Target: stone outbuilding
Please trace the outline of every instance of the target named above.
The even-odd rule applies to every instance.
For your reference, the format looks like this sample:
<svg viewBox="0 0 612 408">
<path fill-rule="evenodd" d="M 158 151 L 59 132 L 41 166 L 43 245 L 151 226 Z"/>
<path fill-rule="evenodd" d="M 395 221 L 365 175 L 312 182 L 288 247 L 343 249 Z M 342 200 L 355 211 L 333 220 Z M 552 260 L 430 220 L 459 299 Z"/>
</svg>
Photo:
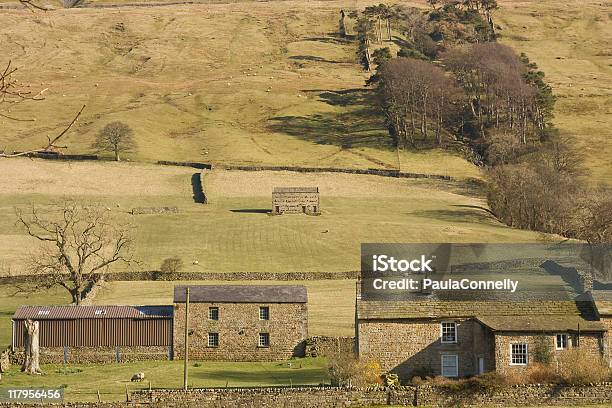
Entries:
<svg viewBox="0 0 612 408">
<path fill-rule="evenodd" d="M 189 357 L 193 359 L 239 361 L 272 361 L 304 356 L 305 341 L 308 335 L 307 318 L 307 291 L 304 286 L 290 285 L 201 285 L 189 287 Z M 183 358 L 184 348 L 186 286 L 176 286 L 174 292 L 174 359 Z"/>
<path fill-rule="evenodd" d="M 320 215 L 320 210 L 319 191 L 318 187 L 274 187 L 272 195 L 272 214 L 296 214 L 300 213 L 312 215 Z"/>
</svg>

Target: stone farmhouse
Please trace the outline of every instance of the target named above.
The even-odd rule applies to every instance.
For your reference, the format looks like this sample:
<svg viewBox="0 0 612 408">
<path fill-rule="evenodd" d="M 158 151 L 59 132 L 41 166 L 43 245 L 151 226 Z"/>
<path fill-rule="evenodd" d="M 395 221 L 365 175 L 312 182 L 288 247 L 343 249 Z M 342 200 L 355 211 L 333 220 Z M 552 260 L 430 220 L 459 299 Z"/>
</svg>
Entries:
<svg viewBox="0 0 612 408">
<path fill-rule="evenodd" d="M 320 211 L 319 192 L 318 187 L 274 187 L 272 195 L 272 214 L 296 214 L 300 213 L 312 215 L 319 215 Z"/>
<path fill-rule="evenodd" d="M 14 314 L 12 320 L 12 349 L 18 357 L 23 355 L 27 339 L 24 321 L 29 320 L 39 321 L 40 362 L 46 363 L 126 362 L 130 361 L 175 359 L 184 358 L 185 307 L 185 286 L 177 286 L 174 292 L 174 305 L 160 306 L 22 306 Z M 305 286 L 277 285 L 205 285 L 201 286 L 190 286 L 189 353 L 190 358 L 207 360 L 260 361 L 283 360 L 296 356 L 303 356 L 308 331 L 307 322 L 307 292 Z"/>
<path fill-rule="evenodd" d="M 410 300 L 362 300 L 358 290 L 356 306 L 356 343 L 360 358 L 380 361 L 383 371 L 396 373 L 402 381 L 409 381 L 413 376 L 438 375 L 449 377 L 466 377 L 492 371 L 506 373 L 516 370 L 524 370 L 534 362 L 534 351 L 541 342 L 548 343 L 549 349 L 557 356 L 569 348 L 580 347 L 595 355 L 610 359 L 611 342 L 608 331 L 612 330 L 612 292 L 593 291 L 588 286 L 583 293 L 575 293 L 565 299 L 547 298 L 512 300 L 482 300 L 469 295 L 460 299 L 449 299 L 440 294 L 424 293 L 412 293 Z"/>
<path fill-rule="evenodd" d="M 206 285 L 202 286 L 190 286 L 189 333 L 190 337 L 189 354 L 191 358 L 206 360 L 254 361 L 284 360 L 296 356 L 304 356 L 304 349 L 307 336 L 307 292 L 305 286 L 273 285 Z M 182 358 L 184 354 L 184 339 L 186 286 L 176 286 L 174 293 L 174 358 Z"/>
</svg>

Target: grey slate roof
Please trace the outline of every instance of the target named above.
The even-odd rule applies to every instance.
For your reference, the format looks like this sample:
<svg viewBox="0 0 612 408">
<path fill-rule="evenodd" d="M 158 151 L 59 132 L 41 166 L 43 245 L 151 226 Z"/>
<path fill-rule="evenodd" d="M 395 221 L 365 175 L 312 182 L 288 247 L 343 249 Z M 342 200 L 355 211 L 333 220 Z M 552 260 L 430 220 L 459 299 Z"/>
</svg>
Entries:
<svg viewBox="0 0 612 408">
<path fill-rule="evenodd" d="M 121 318 L 132 319 L 171 318 L 173 315 L 173 306 L 129 306 L 101 305 L 99 306 L 22 306 L 17 309 L 12 318 L 15 320 L 23 320 L 27 319 L 40 320 L 62 320 L 85 319 L 102 319 L 100 318 L 113 319 Z"/>
<path fill-rule="evenodd" d="M 319 192 L 318 187 L 274 187 L 273 192 L 274 193 L 317 193 Z"/>
<path fill-rule="evenodd" d="M 240 303 L 307 303 L 307 291 L 305 286 L 297 285 L 195 285 L 193 286 L 189 285 L 190 291 L 190 302 Z M 185 290 L 187 286 L 182 285 L 174 287 L 174 303 L 185 303 Z"/>
<path fill-rule="evenodd" d="M 593 290 L 591 294 L 596 305 L 598 314 L 601 316 L 612 316 L 612 290 Z"/>
<path fill-rule="evenodd" d="M 477 320 L 494 331 L 517 332 L 601 332 L 608 331 L 601 322 L 586 320 L 579 316 L 524 316 L 520 317 L 512 316 L 488 316 L 476 318 Z"/>
</svg>

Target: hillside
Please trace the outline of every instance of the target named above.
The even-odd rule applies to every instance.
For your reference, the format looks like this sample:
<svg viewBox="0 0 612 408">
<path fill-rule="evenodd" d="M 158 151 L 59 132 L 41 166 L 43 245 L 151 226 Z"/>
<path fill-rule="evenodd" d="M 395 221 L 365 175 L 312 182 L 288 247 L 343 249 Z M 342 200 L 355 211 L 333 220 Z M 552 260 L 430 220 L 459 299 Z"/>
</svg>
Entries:
<svg viewBox="0 0 612 408">
<path fill-rule="evenodd" d="M 397 179 L 374 176 L 328 173 L 252 172 L 215 170 L 204 174 L 204 184 L 210 203 L 206 205 L 196 203 L 192 197 L 192 179 L 195 169 L 130 163 L 64 163 L 25 159 L 0 160 L 0 191 L 0 236 L 4 244 L 0 246 L 0 259 L 16 273 L 22 273 L 25 260 L 38 243 L 17 226 L 14 208 L 57 203 L 67 196 L 83 202 L 97 203 L 111 210 L 118 221 L 134 224 L 136 256 L 143 262 L 136 269 L 156 269 L 165 257 L 180 256 L 192 270 L 229 272 L 242 271 L 343 271 L 360 269 L 359 246 L 362 242 L 436 242 L 520 242 L 536 240 L 536 233 L 508 228 L 494 219 L 486 210 L 486 204 L 469 185 L 432 180 Z M 322 216 L 269 216 L 272 187 L 288 185 L 315 185 L 320 187 Z M 180 210 L 177 214 L 129 215 L 134 207 L 161 207 L 176 206 Z M 195 260 L 199 261 L 198 267 L 190 264 Z"/>
<path fill-rule="evenodd" d="M 575 136 L 585 157 L 585 164 L 590 170 L 592 180 L 597 183 L 612 183 L 612 123 L 610 108 L 612 101 L 612 72 L 610 43 L 612 36 L 612 25 L 610 21 L 610 2 L 590 0 L 550 1 L 531 1 L 499 0 L 501 9 L 496 12 L 495 20 L 501 27 L 501 42 L 510 45 L 519 52 L 524 52 L 543 70 L 557 97 L 555 123 L 563 133 Z"/>
<path fill-rule="evenodd" d="M 397 154 L 392 147 L 381 115 L 373 110 L 368 100 L 371 96 L 363 84 L 367 76 L 356 62 L 354 43 L 333 36 L 342 2 L 274 2 L 156 7 L 124 7 L 117 9 L 84 9 L 58 10 L 35 18 L 23 11 L 3 11 L 0 15 L 0 36 L 8 53 L 20 69 L 19 79 L 32 83 L 32 89 L 47 89 L 44 101 L 13 107 L 12 116 L 38 119 L 33 124 L 0 119 L 5 130 L 0 138 L 0 145 L 12 151 L 39 146 L 47 135 L 57 132 L 67 124 L 83 103 L 87 107 L 78 125 L 66 140 L 70 152 L 88 152 L 96 132 L 111 120 L 126 121 L 135 131 L 138 149 L 131 159 L 140 161 L 169 160 L 192 160 L 219 163 L 241 163 L 286 164 L 316 166 L 398 168 L 407 171 L 478 177 L 478 170 L 461 158 L 444 151 Z"/>
</svg>

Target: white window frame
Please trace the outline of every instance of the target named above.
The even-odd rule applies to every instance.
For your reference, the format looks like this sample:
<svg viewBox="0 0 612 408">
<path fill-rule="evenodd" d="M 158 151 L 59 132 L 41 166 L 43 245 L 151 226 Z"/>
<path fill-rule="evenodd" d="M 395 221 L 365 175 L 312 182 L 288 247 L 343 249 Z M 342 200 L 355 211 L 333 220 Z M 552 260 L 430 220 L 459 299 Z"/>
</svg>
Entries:
<svg viewBox="0 0 612 408">
<path fill-rule="evenodd" d="M 510 364 L 508 365 L 517 366 L 524 366 L 528 365 L 529 361 L 529 347 L 528 343 L 524 342 L 519 342 L 521 343 L 512 343 L 509 345 L 510 359 Z M 513 357 L 513 346 L 518 346 L 520 345 L 524 345 L 525 347 L 525 363 L 515 363 Z"/>
<path fill-rule="evenodd" d="M 219 347 L 220 341 L 220 337 L 218 332 L 209 332 L 207 335 L 207 347 L 215 348 Z M 211 344 L 211 339 L 213 338 L 215 337 L 216 334 L 216 344 Z M 211 338 L 211 335 L 213 335 L 213 337 Z"/>
<path fill-rule="evenodd" d="M 555 342 L 555 350 L 559 351 L 567 349 L 569 344 L 569 335 L 566 333 L 557 333 L 554 340 Z M 558 342 L 558 340 L 561 335 L 565 340 L 564 341 L 564 345 L 561 347 L 559 347 Z"/>
<path fill-rule="evenodd" d="M 258 347 L 263 348 L 269 348 L 270 346 L 271 341 L 270 338 L 270 333 L 266 332 L 262 332 L 258 333 Z M 263 344 L 262 341 L 262 335 L 266 335 L 263 337 L 267 337 L 267 344 Z"/>
<path fill-rule="evenodd" d="M 459 368 L 458 355 L 454 354 L 444 354 L 442 355 L 441 356 L 441 375 L 448 378 L 454 378 L 458 377 Z M 455 370 L 454 374 L 445 374 L 444 369 L 445 369 L 444 364 L 444 362 L 445 358 L 454 358 L 455 364 Z"/>
<path fill-rule="evenodd" d="M 457 322 L 453 321 L 442 321 L 440 324 L 440 335 L 441 343 L 444 344 L 457 344 L 458 342 L 458 333 L 457 326 L 458 328 Z M 445 341 L 444 338 L 444 325 L 446 324 L 452 324 L 454 328 L 454 340 L 452 341 Z"/>
<path fill-rule="evenodd" d="M 208 310 L 208 320 L 214 321 L 218 321 L 220 318 L 220 311 L 219 307 L 210 306 Z M 216 310 L 217 318 L 215 319 L 214 320 L 211 316 L 211 312 L 214 310 Z"/>
<path fill-rule="evenodd" d="M 270 307 L 268 306 L 259 306 L 259 312 L 258 310 L 259 316 L 259 320 L 262 321 L 266 321 L 270 320 Z M 262 318 L 262 311 L 265 310 L 266 310 L 267 316 L 267 318 Z"/>
</svg>

